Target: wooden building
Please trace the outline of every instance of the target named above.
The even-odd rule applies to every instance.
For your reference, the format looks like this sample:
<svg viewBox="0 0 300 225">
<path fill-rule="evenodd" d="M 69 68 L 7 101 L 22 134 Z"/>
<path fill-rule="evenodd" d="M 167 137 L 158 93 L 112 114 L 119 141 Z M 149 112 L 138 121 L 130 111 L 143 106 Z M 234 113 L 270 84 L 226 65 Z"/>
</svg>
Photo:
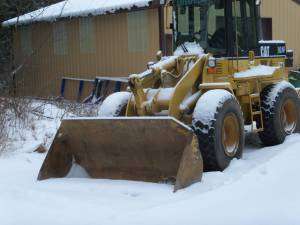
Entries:
<svg viewBox="0 0 300 225">
<path fill-rule="evenodd" d="M 59 95 L 62 77 L 93 79 L 97 76 L 118 77 L 125 77 L 132 73 L 137 73 L 143 71 L 150 60 L 155 60 L 156 52 L 161 48 L 160 35 L 163 31 L 160 25 L 160 16 L 164 1 L 154 0 L 100 0 L 96 1 L 90 0 L 67 0 L 7 21 L 3 25 L 12 27 L 14 34 L 14 57 L 16 68 L 16 92 L 23 95 L 47 97 Z M 74 82 L 73 86 L 68 86 L 71 92 L 75 92 L 78 88 L 78 82 Z M 92 83 L 87 83 L 84 88 L 86 93 L 90 91 Z"/>
<path fill-rule="evenodd" d="M 288 48 L 294 50 L 294 67 L 300 67 L 300 0 L 262 0 L 261 9 L 262 24 L 263 28 L 263 35 L 264 39 L 285 40 Z"/>
<path fill-rule="evenodd" d="M 146 67 L 147 62 L 155 60 L 156 51 L 160 49 L 166 54 L 171 55 L 173 50 L 172 33 L 172 7 L 165 7 L 167 0 L 74 0 L 66 0 L 50 6 L 4 22 L 3 26 L 11 26 L 14 34 L 14 60 L 16 68 L 16 87 L 17 93 L 23 95 L 47 97 L 60 95 L 61 82 L 63 77 L 77 78 L 91 80 L 98 76 L 113 77 L 125 77 L 131 74 L 143 71 Z M 261 11 L 264 39 L 286 40 L 289 49 L 294 49 L 294 67 L 300 66 L 300 29 L 298 24 L 300 20 L 300 0 L 261 0 Z M 68 98 L 75 98 L 79 83 L 76 80 L 68 83 Z M 92 88 L 92 82 L 86 82 L 82 88 L 84 93 L 83 97 L 88 95 Z"/>
</svg>

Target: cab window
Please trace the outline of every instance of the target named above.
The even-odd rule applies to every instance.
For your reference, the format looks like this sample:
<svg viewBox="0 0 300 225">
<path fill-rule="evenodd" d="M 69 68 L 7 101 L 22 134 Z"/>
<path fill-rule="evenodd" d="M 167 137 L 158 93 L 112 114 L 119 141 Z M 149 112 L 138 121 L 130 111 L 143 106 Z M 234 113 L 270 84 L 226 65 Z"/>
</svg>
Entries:
<svg viewBox="0 0 300 225">
<path fill-rule="evenodd" d="M 234 49 L 235 55 L 243 56 L 247 56 L 250 50 L 256 50 L 257 46 L 256 20 L 255 17 L 255 5 L 252 0 L 233 0 L 232 3 L 233 26 L 234 33 L 233 38 Z"/>
<path fill-rule="evenodd" d="M 180 46 L 186 42 L 195 42 L 199 43 L 202 48 L 207 52 L 212 53 L 216 55 L 225 55 L 227 47 L 226 37 L 225 20 L 225 4 L 223 0 L 216 0 L 214 1 L 205 1 L 205 3 L 196 5 L 185 5 L 177 6 L 176 11 L 177 21 L 176 46 Z"/>
</svg>

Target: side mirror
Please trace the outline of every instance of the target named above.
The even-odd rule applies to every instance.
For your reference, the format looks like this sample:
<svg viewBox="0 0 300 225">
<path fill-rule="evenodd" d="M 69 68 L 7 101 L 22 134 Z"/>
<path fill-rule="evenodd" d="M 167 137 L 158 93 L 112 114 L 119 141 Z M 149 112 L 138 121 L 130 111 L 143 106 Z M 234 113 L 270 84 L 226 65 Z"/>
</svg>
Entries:
<svg viewBox="0 0 300 225">
<path fill-rule="evenodd" d="M 248 55 L 249 53 L 249 61 L 252 62 L 254 61 L 255 55 L 254 51 L 249 51 Z"/>
<path fill-rule="evenodd" d="M 286 55 L 285 66 L 290 68 L 293 67 L 294 63 L 294 51 L 290 49 L 288 51 L 287 49 Z"/>
</svg>

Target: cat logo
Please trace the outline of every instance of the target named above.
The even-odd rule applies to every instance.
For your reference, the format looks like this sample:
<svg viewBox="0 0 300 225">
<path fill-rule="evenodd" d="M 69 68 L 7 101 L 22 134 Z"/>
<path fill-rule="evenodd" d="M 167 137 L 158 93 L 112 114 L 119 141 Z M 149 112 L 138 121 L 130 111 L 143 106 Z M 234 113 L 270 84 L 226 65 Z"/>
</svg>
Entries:
<svg viewBox="0 0 300 225">
<path fill-rule="evenodd" d="M 270 46 L 261 46 L 261 56 L 264 57 L 269 57 L 270 55 Z"/>
</svg>

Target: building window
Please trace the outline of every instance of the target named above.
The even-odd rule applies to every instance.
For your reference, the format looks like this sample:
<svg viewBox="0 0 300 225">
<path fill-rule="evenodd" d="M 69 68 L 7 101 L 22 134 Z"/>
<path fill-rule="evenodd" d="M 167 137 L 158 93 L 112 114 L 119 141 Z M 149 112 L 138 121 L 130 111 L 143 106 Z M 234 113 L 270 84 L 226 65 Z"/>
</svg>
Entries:
<svg viewBox="0 0 300 225">
<path fill-rule="evenodd" d="M 30 55 L 32 52 L 32 32 L 30 27 L 28 26 L 24 26 L 20 28 L 21 34 L 21 47 L 23 54 L 28 55 Z"/>
<path fill-rule="evenodd" d="M 68 53 L 68 38 L 67 34 L 66 25 L 64 22 L 53 23 L 53 36 L 54 50 L 54 54 L 57 55 L 67 55 Z"/>
<path fill-rule="evenodd" d="M 148 14 L 146 10 L 143 11 L 131 12 L 127 14 L 127 20 L 128 40 L 128 48 L 129 52 L 146 52 L 148 49 L 148 45 L 149 39 L 148 41 L 149 34 L 149 30 L 148 32 L 149 27 L 148 22 Z"/>
<path fill-rule="evenodd" d="M 79 21 L 79 31 L 80 49 L 81 53 L 95 53 L 95 38 L 94 21 L 92 17 L 88 17 L 84 18 L 81 18 Z"/>
</svg>

